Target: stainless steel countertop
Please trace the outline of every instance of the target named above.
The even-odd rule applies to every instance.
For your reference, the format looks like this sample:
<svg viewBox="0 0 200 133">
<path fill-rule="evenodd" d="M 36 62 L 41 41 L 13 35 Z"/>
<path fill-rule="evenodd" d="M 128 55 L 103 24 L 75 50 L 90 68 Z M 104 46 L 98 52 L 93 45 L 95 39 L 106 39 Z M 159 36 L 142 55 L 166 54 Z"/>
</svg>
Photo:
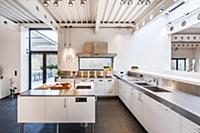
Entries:
<svg viewBox="0 0 200 133">
<path fill-rule="evenodd" d="M 135 81 L 137 78 L 133 76 L 124 75 L 123 77 L 117 74 L 114 75 L 119 79 L 120 79 L 136 88 L 140 91 L 141 91 L 155 100 L 165 105 L 176 112 L 189 119 L 199 125 L 200 125 L 200 97 L 183 92 L 174 89 L 169 91 L 172 91 L 170 92 L 153 92 L 143 87 L 136 84 L 134 84 L 138 81 Z"/>
<path fill-rule="evenodd" d="M 87 84 L 91 84 L 92 88 L 91 86 L 91 89 L 76 89 L 76 88 L 72 86 L 70 89 L 54 90 L 49 89 L 37 90 L 39 89 L 35 90 L 29 90 L 24 92 L 19 95 L 20 96 L 95 96 L 95 90 L 94 85 L 93 85 L 90 83 Z"/>
</svg>

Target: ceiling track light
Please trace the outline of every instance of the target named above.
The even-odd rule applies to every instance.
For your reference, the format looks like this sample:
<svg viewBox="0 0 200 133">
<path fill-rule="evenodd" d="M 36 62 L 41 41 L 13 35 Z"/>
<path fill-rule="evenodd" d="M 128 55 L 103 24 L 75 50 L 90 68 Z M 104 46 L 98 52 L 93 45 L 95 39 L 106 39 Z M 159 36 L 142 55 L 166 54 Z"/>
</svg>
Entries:
<svg viewBox="0 0 200 133">
<path fill-rule="evenodd" d="M 48 2 L 52 0 L 43 0 L 43 5 L 46 7 L 50 6 L 49 5 L 49 3 Z M 59 1 L 63 1 L 61 0 L 54 0 L 53 3 L 54 6 L 57 7 L 59 6 Z M 87 0 L 80 0 L 80 3 L 81 7 L 84 7 L 86 3 Z M 75 0 L 69 0 L 68 4 L 71 8 L 74 4 Z"/>
<path fill-rule="evenodd" d="M 68 4 L 71 8 L 73 5 L 73 1 L 71 0 L 69 0 Z"/>
<path fill-rule="evenodd" d="M 143 4 L 147 5 L 151 4 L 151 0 L 138 0 L 137 5 L 143 5 Z M 121 0 L 120 5 L 125 5 L 125 4 L 129 5 L 129 6 L 133 4 L 133 0 Z"/>
<path fill-rule="evenodd" d="M 47 0 L 44 0 L 43 3 L 44 6 L 47 7 L 50 5 L 48 3 Z"/>
<path fill-rule="evenodd" d="M 80 3 L 80 4 L 83 8 L 85 6 L 86 0 L 81 0 Z"/>
</svg>

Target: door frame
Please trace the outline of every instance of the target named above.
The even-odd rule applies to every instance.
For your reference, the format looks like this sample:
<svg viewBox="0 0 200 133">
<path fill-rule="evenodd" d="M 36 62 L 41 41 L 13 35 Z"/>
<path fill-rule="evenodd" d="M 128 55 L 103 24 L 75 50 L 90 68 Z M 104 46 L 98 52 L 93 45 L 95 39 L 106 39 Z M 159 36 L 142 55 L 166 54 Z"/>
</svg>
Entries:
<svg viewBox="0 0 200 133">
<path fill-rule="evenodd" d="M 42 72 L 43 70 L 43 82 L 45 81 L 44 79 L 46 79 L 46 68 L 45 70 L 46 66 L 45 67 L 46 63 L 46 55 L 49 54 L 58 54 L 58 51 L 32 51 L 31 48 L 31 31 L 38 30 L 53 30 L 50 28 L 30 28 L 29 31 L 29 74 L 28 72 L 29 76 L 28 74 L 29 80 L 29 90 L 31 90 L 32 76 L 32 69 L 31 65 L 32 61 L 32 57 L 31 59 L 32 54 L 42 54 L 43 58 L 43 62 L 42 64 L 43 68 Z"/>
</svg>

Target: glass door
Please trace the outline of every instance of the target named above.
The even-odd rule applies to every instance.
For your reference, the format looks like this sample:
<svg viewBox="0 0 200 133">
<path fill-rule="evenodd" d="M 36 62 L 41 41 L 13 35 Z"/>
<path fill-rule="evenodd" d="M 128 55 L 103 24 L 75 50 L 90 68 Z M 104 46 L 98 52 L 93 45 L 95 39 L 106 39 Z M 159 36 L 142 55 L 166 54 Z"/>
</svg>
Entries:
<svg viewBox="0 0 200 133">
<path fill-rule="evenodd" d="M 32 60 L 31 65 L 31 88 L 35 88 L 43 84 L 43 54 L 32 54 L 31 57 L 31 62 Z"/>
<path fill-rule="evenodd" d="M 30 42 L 29 49 L 30 47 L 29 58 L 29 89 L 37 88 L 45 83 L 51 84 L 50 83 L 54 82 L 56 73 L 57 73 L 57 51 L 58 47 L 57 38 L 57 33 L 53 31 L 50 29 L 30 29 Z"/>
<path fill-rule="evenodd" d="M 57 61 L 58 63 L 57 58 L 57 54 L 47 54 L 46 57 L 46 74 L 47 72 L 46 77 L 46 83 L 50 84 L 54 82 L 55 82 L 55 77 L 57 73 Z"/>
</svg>

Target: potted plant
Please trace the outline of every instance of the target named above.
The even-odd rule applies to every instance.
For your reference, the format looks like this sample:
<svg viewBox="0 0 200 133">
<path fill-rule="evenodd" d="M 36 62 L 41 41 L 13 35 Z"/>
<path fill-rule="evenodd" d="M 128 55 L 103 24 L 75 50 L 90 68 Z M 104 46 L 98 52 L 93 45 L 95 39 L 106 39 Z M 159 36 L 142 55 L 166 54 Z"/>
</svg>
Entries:
<svg viewBox="0 0 200 133">
<path fill-rule="evenodd" d="M 57 73 L 58 79 L 58 83 L 61 84 L 61 77 L 63 74 L 64 73 L 60 70 L 59 69 Z"/>
</svg>

